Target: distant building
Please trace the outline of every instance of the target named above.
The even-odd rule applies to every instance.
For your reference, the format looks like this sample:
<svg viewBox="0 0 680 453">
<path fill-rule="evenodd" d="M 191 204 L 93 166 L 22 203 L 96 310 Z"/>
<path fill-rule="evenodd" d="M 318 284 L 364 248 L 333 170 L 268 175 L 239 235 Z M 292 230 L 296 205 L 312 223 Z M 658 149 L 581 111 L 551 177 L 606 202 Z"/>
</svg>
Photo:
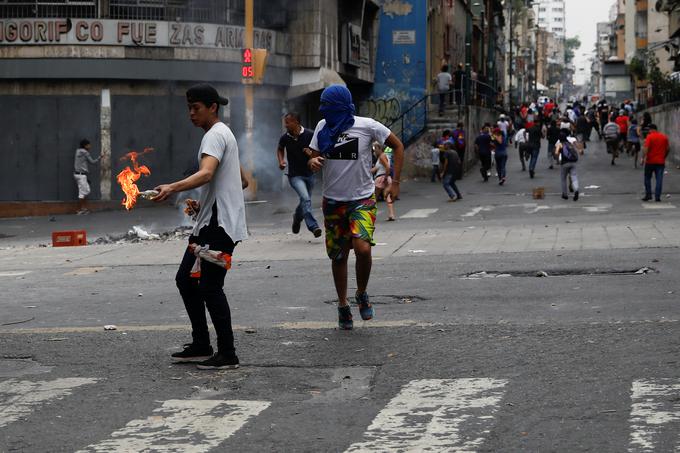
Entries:
<svg viewBox="0 0 680 453">
<path fill-rule="evenodd" d="M 566 36 L 566 15 L 565 6 L 566 0 L 535 0 L 533 3 L 533 8 L 536 14 L 538 26 L 564 39 Z"/>
</svg>

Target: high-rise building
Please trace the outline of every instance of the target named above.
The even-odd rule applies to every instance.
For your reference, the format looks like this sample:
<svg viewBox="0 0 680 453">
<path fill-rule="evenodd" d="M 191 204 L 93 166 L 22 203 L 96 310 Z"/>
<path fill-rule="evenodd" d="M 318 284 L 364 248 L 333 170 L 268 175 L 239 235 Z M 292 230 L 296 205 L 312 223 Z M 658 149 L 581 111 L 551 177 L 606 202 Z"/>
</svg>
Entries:
<svg viewBox="0 0 680 453">
<path fill-rule="evenodd" d="M 565 38 L 566 32 L 565 0 L 536 0 L 533 4 L 534 11 L 535 11 L 539 27 L 553 33 L 560 38 Z"/>
</svg>

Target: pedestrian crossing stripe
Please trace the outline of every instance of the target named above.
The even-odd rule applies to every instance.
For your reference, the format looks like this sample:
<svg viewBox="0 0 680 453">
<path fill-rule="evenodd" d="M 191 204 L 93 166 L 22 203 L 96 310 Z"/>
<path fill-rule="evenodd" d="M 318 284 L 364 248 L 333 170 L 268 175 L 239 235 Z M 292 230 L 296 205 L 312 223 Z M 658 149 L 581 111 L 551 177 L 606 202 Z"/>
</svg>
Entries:
<svg viewBox="0 0 680 453">
<path fill-rule="evenodd" d="M 677 433 L 680 426 L 680 379 L 658 379 L 656 380 L 637 380 L 633 382 L 631 392 L 630 437 L 629 452 L 679 451 L 680 447 L 680 440 Z"/>
<path fill-rule="evenodd" d="M 144 419 L 133 420 L 124 427 L 111 434 L 110 438 L 87 447 L 77 453 L 94 452 L 172 452 L 201 453 L 210 451 L 237 432 L 247 421 L 267 408 L 272 403 L 260 401 L 223 400 L 167 400 L 148 417 Z"/>
<path fill-rule="evenodd" d="M 438 212 L 438 209 L 412 209 L 405 214 L 400 217 L 401 219 L 422 218 L 426 218 Z"/>
<path fill-rule="evenodd" d="M 474 451 L 481 446 L 494 423 L 494 415 L 504 394 L 505 380 L 481 378 L 474 379 L 432 379 L 411 381 L 387 405 L 375 418 L 364 435 L 364 440 L 349 447 L 346 453 L 361 452 L 411 451 L 428 452 Z"/>
<path fill-rule="evenodd" d="M 0 382 L 0 428 L 12 423 L 29 414 L 40 405 L 61 399 L 72 394 L 73 390 L 82 386 L 95 383 L 98 379 L 86 378 L 61 378 L 50 381 L 23 381 L 12 379 Z"/>
</svg>

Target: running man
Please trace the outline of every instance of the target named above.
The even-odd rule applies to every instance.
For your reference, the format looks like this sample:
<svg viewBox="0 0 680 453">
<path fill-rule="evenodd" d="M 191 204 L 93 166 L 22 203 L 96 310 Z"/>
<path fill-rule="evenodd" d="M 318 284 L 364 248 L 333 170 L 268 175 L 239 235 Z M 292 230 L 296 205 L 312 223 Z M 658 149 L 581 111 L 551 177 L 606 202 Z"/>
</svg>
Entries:
<svg viewBox="0 0 680 453">
<path fill-rule="evenodd" d="M 75 151 L 74 168 L 74 179 L 76 183 L 78 191 L 78 206 L 77 215 L 82 215 L 91 213 L 86 206 L 86 199 L 91 190 L 88 178 L 89 176 L 89 164 L 95 164 L 99 161 L 101 157 L 94 158 L 89 154 L 92 147 L 90 141 L 84 138 L 80 143 L 80 147 Z"/>
<path fill-rule="evenodd" d="M 205 131 L 198 153 L 199 171 L 184 179 L 170 184 L 161 185 L 156 188 L 160 194 L 153 201 L 161 202 L 173 194 L 196 188 L 201 190 L 195 227 L 189 239 L 189 244 L 209 246 L 210 250 L 223 252 L 230 259 L 237 244 L 247 238 L 242 177 L 237 142 L 230 128 L 219 120 L 219 106 L 228 104 L 228 99 L 219 96 L 215 88 L 207 84 L 198 84 L 188 89 L 186 95 L 191 122 Z M 184 350 L 171 354 L 174 360 L 181 363 L 198 362 L 198 369 L 229 369 L 238 368 L 239 360 L 235 352 L 230 310 L 223 288 L 228 266 L 221 266 L 202 260 L 200 264 L 200 278 L 192 278 L 192 270 L 197 259 L 191 247 L 187 247 L 176 277 L 176 283 L 190 319 L 192 328 L 192 343 L 185 345 Z M 206 306 L 211 317 L 217 336 L 217 353 L 213 354 L 205 312 Z"/>
<path fill-rule="evenodd" d="M 299 234 L 301 223 L 304 220 L 308 230 L 317 238 L 321 236 L 322 231 L 313 215 L 311 197 L 314 184 L 314 175 L 307 165 L 311 152 L 308 147 L 314 133 L 310 130 L 305 128 L 301 125 L 299 113 L 289 112 L 284 116 L 284 124 L 287 132 L 281 136 L 277 149 L 277 157 L 281 171 L 288 168 L 288 179 L 290 185 L 298 195 L 300 201 L 293 215 L 292 233 Z"/>
<path fill-rule="evenodd" d="M 356 116 L 351 94 L 345 86 L 333 85 L 322 91 L 319 111 L 324 118 L 316 127 L 310 147 L 314 153 L 308 164 L 313 171 L 322 170 L 323 188 L 323 207 L 327 253 L 331 261 L 335 287 L 338 297 L 338 309 L 339 327 L 345 330 L 353 329 L 353 318 L 347 297 L 348 257 L 350 249 L 354 249 L 356 260 L 356 272 L 357 290 L 355 296 L 362 320 L 373 319 L 374 313 L 367 291 L 372 263 L 371 246 L 375 245 L 373 238 L 377 208 L 376 209 L 375 186 L 371 172 L 372 164 L 372 143 L 376 141 L 393 148 L 393 180 L 387 192 L 393 200 L 398 200 L 404 153 L 403 144 L 388 128 L 373 119 Z"/>
</svg>

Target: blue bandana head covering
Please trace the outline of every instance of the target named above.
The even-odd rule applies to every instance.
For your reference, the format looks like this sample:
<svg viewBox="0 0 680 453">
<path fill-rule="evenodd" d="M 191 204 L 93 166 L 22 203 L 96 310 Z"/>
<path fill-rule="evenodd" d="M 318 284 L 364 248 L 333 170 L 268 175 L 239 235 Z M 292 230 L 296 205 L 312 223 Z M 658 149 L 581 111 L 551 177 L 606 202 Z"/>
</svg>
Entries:
<svg viewBox="0 0 680 453">
<path fill-rule="evenodd" d="M 354 123 L 355 106 L 352 102 L 352 97 L 350 92 L 345 86 L 339 85 L 331 85 L 324 90 L 321 95 L 321 104 L 319 111 L 326 121 L 325 126 L 318 132 L 318 142 L 322 156 L 332 151 L 339 138 L 340 134 L 352 127 Z"/>
</svg>

